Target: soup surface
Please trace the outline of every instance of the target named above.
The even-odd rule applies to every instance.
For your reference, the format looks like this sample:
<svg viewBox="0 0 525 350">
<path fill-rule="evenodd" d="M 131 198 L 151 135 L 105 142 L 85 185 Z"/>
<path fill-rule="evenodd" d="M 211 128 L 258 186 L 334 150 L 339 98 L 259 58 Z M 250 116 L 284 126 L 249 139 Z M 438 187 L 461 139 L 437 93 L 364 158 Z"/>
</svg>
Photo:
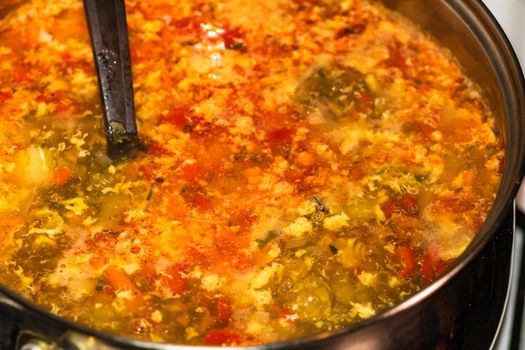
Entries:
<svg viewBox="0 0 525 350">
<path fill-rule="evenodd" d="M 493 116 L 477 90 L 450 56 L 408 23 L 374 3 L 358 0 L 184 0 L 126 1 L 127 6 L 139 130 L 147 151 L 128 161 L 113 164 L 106 154 L 96 77 L 81 0 L 33 0 L 16 8 L 0 21 L 0 282 L 57 314 L 98 329 L 146 340 L 186 344 L 233 345 L 273 342 L 338 329 L 370 317 L 412 295 L 437 277 L 459 256 L 482 225 L 492 205 L 499 184 L 504 155 Z"/>
</svg>

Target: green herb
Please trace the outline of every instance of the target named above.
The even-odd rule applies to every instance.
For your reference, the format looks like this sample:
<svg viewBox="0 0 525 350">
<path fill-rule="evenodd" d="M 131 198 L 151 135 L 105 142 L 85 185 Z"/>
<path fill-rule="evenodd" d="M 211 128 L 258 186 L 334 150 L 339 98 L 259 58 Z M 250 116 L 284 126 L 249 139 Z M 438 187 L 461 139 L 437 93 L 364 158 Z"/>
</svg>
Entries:
<svg viewBox="0 0 525 350">
<path fill-rule="evenodd" d="M 139 280 L 139 288 L 142 290 L 146 290 L 148 287 L 148 282 L 143 278 Z"/>
<path fill-rule="evenodd" d="M 247 46 L 241 41 L 235 41 L 235 42 L 227 46 L 226 48 L 232 50 L 236 50 L 242 52 L 246 52 L 247 50 Z"/>
<path fill-rule="evenodd" d="M 330 212 L 328 208 L 321 199 L 315 196 L 312 197 L 312 198 L 316 205 L 317 206 L 317 210 L 323 213 L 324 214 L 329 214 Z"/>
<path fill-rule="evenodd" d="M 421 182 L 425 181 L 427 179 L 428 175 L 415 174 L 414 177 L 417 180 L 415 181 Z"/>
<path fill-rule="evenodd" d="M 181 42 L 181 46 L 192 46 L 196 44 L 198 42 L 193 40 L 187 40 L 189 41 L 185 41 Z"/>
<path fill-rule="evenodd" d="M 244 144 L 239 151 L 238 153 L 234 154 L 234 160 L 237 161 L 245 160 L 247 153 L 247 148 Z"/>
<path fill-rule="evenodd" d="M 338 248 L 331 244 L 328 245 L 330 246 L 328 246 L 332 254 L 334 254 L 334 255 L 338 253 Z"/>
<path fill-rule="evenodd" d="M 266 237 L 262 239 L 256 239 L 257 244 L 258 242 L 259 247 L 263 247 L 279 235 L 279 232 L 276 230 L 270 230 L 269 232 L 268 230 Z"/>
<path fill-rule="evenodd" d="M 98 291 L 102 291 L 103 290 L 103 286 L 101 285 L 96 285 L 95 290 Z"/>
</svg>

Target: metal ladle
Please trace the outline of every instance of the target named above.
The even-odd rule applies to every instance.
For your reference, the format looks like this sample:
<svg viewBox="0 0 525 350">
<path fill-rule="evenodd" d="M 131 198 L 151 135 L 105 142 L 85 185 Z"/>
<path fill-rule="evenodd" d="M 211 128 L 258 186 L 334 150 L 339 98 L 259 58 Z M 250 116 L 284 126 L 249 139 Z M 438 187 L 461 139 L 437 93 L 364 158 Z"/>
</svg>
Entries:
<svg viewBox="0 0 525 350">
<path fill-rule="evenodd" d="M 84 7 L 88 24 L 95 61 L 101 99 L 107 143 L 107 154 L 113 161 L 120 161 L 133 157 L 136 152 L 141 149 L 137 129 L 133 93 L 131 66 L 125 6 L 124 0 L 84 0 Z"/>
</svg>

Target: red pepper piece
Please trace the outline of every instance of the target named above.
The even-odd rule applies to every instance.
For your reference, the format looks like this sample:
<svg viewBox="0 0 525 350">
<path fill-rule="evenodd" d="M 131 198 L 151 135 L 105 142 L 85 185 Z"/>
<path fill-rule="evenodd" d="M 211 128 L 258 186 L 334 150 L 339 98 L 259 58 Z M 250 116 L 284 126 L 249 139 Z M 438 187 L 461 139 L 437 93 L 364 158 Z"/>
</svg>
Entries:
<svg viewBox="0 0 525 350">
<path fill-rule="evenodd" d="M 231 306 L 229 298 L 222 294 L 221 294 L 217 297 L 216 308 L 217 311 L 216 316 L 216 320 L 218 324 L 219 325 L 223 326 L 227 325 L 230 321 L 232 313 Z"/>
<path fill-rule="evenodd" d="M 225 345 L 242 344 L 244 338 L 241 333 L 234 330 L 226 329 L 211 329 L 204 337 L 202 342 L 206 345 L 217 345 L 215 346 Z"/>
<path fill-rule="evenodd" d="M 407 196 L 403 198 L 400 204 L 401 208 L 403 212 L 404 213 L 408 215 L 416 215 L 419 211 L 419 205 L 417 200 L 414 196 L 407 195 Z"/>
<path fill-rule="evenodd" d="M 52 180 L 55 185 L 62 185 L 69 181 L 72 177 L 73 173 L 70 169 L 64 166 L 65 167 L 61 167 L 56 170 Z"/>
<path fill-rule="evenodd" d="M 397 207 L 393 201 L 389 200 L 382 205 L 382 210 L 388 220 L 389 219 L 393 216 L 394 213 L 399 212 L 399 208 Z"/>
<path fill-rule="evenodd" d="M 168 288 L 175 294 L 179 294 L 183 293 L 186 288 L 187 282 L 186 278 L 182 277 L 179 273 L 175 273 L 171 275 L 163 275 L 160 280 L 161 285 Z"/>
<path fill-rule="evenodd" d="M 178 107 L 173 109 L 165 116 L 160 118 L 160 121 L 163 122 L 173 125 L 178 128 L 181 129 L 186 125 L 188 124 L 188 120 L 187 117 L 190 113 L 189 109 L 184 107 Z"/>
<path fill-rule="evenodd" d="M 411 247 L 405 246 L 400 246 L 395 249 L 394 254 L 394 259 L 402 266 L 398 273 L 398 276 L 403 279 L 408 279 L 413 273 L 416 266 L 416 257 L 414 251 Z"/>
<path fill-rule="evenodd" d="M 12 98 L 12 93 L 10 92 L 0 92 L 0 103 L 2 103 Z"/>
</svg>

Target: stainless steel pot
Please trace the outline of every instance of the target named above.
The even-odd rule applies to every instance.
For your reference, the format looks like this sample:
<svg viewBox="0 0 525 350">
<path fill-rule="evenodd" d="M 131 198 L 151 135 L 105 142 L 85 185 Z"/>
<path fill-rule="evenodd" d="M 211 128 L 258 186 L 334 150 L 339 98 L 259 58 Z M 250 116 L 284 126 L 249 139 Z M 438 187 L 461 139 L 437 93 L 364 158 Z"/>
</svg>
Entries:
<svg viewBox="0 0 525 350">
<path fill-rule="evenodd" d="M 479 0 L 383 0 L 386 5 L 409 18 L 451 51 L 471 78 L 481 86 L 483 93 L 501 120 L 506 147 L 506 158 L 503 181 L 493 209 L 477 237 L 449 271 L 428 287 L 400 304 L 382 312 L 372 318 L 332 334 L 322 334 L 292 341 L 248 348 L 253 350 L 274 349 L 451 349 L 489 349 L 499 324 L 507 294 L 514 224 L 513 200 L 523 174 L 525 149 L 525 84 L 518 62 L 508 41 L 496 21 Z M 207 347 L 193 347 L 148 343 L 99 332 L 63 319 L 37 307 L 0 285 L 0 349 L 43 349 L 211 349 Z"/>
</svg>

